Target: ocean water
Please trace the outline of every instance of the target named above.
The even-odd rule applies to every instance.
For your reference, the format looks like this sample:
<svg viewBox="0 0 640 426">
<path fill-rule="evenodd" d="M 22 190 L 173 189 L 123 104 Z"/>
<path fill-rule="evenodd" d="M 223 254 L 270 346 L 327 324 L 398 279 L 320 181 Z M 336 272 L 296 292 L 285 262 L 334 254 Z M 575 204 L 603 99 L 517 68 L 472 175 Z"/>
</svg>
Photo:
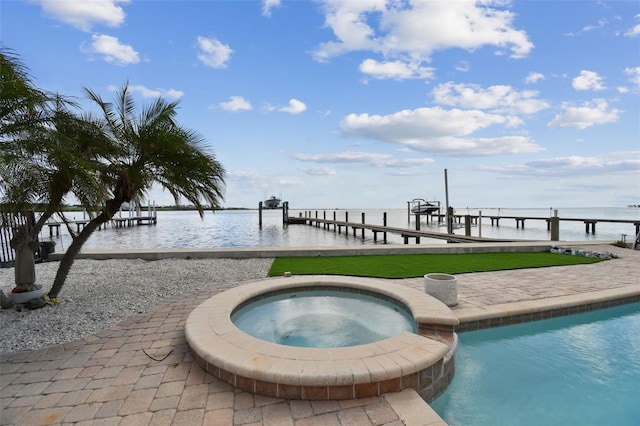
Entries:
<svg viewBox="0 0 640 426">
<path fill-rule="evenodd" d="M 353 246 L 375 244 L 372 233 L 366 230 L 364 241 L 359 230 L 355 238 L 351 232 L 340 234 L 306 225 L 282 225 L 282 210 L 263 210 L 263 224 L 259 227 L 259 215 L 257 210 L 229 210 L 214 213 L 206 212 L 203 220 L 196 211 L 157 211 L 157 225 L 145 225 L 120 228 L 109 227 L 95 232 L 85 245 L 86 249 L 182 248 L 267 247 L 334 246 Z M 503 218 L 507 216 L 521 216 L 547 218 L 554 213 L 549 209 L 518 209 L 494 208 L 468 209 L 457 209 L 454 213 L 476 215 L 481 211 L 483 218 L 481 225 L 473 225 L 470 232 L 474 236 L 537 240 L 551 240 L 544 220 L 527 220 L 524 227 L 517 228 L 515 220 Z M 416 229 L 415 216 L 409 215 L 406 209 L 343 210 L 289 210 L 290 216 L 309 216 L 332 219 L 334 212 L 337 219 L 360 223 L 364 213 L 364 222 L 370 224 L 382 224 L 385 212 L 388 226 Z M 596 234 L 586 233 L 584 223 L 560 220 L 560 241 L 618 241 L 625 234 L 628 241 L 633 241 L 635 229 L 634 224 L 601 222 L 596 225 Z M 559 218 L 610 219 L 619 219 L 640 221 L 640 208 L 574 208 L 558 209 Z M 64 252 L 70 243 L 71 239 L 63 225 L 60 236 L 51 238 L 56 242 L 56 252 Z M 424 216 L 420 224 L 420 229 L 438 232 L 447 232 L 443 223 L 426 223 Z M 391 244 L 403 244 L 401 236 L 388 234 L 387 242 Z M 421 244 L 446 244 L 443 240 L 421 238 Z M 45 226 L 40 236 L 41 241 L 50 239 L 49 228 Z M 72 213 L 67 216 L 71 220 L 83 220 L 83 213 Z M 490 216 L 502 216 L 499 226 L 491 225 Z M 461 223 L 462 228 L 453 230 L 455 234 L 464 235 L 464 228 Z M 415 240 L 409 239 L 410 244 L 415 244 Z"/>
</svg>

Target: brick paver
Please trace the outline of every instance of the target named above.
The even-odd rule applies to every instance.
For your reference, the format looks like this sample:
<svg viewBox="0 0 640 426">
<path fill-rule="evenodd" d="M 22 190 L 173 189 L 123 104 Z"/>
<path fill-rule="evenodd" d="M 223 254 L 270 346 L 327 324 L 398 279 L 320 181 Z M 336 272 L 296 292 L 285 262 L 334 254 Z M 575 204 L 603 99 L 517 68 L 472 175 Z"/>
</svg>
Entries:
<svg viewBox="0 0 640 426">
<path fill-rule="evenodd" d="M 358 400 L 336 401 L 286 401 L 238 391 L 203 371 L 190 355 L 184 336 L 184 323 L 191 310 L 223 287 L 206 294 L 173 300 L 134 317 L 95 336 L 51 348 L 0 357 L 0 425 L 43 425 L 55 423 L 98 425 L 290 425 L 294 426 L 313 425 L 385 425 L 389 426 L 443 424 L 429 416 L 428 406 L 412 391 Z M 463 275 L 459 277 L 458 303 L 453 312 L 471 308 L 586 293 L 620 287 L 640 286 L 640 252 L 608 246 L 587 246 L 588 250 L 617 252 L 622 258 L 590 265 L 546 268 Z M 407 285 L 422 289 L 422 279 L 392 281 L 393 285 Z"/>
</svg>

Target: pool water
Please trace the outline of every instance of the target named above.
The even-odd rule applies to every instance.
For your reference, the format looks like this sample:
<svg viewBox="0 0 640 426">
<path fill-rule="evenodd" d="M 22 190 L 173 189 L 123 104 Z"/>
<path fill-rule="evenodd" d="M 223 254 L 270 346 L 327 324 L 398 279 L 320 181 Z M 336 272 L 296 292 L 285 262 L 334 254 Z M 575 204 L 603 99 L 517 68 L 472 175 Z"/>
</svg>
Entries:
<svg viewBox="0 0 640 426">
<path fill-rule="evenodd" d="M 391 302 L 370 295 L 334 290 L 297 291 L 285 294 L 270 296 L 250 303 L 233 312 L 231 318 L 236 326 L 251 336 L 282 345 L 319 348 L 342 347 L 367 344 L 396 335 L 404 331 L 416 332 L 416 322 L 407 310 Z"/>
<path fill-rule="evenodd" d="M 447 391 L 430 404 L 449 425 L 640 425 L 640 302 L 617 307 L 552 319 L 459 334 L 460 344 L 456 352 L 456 374 Z"/>
</svg>

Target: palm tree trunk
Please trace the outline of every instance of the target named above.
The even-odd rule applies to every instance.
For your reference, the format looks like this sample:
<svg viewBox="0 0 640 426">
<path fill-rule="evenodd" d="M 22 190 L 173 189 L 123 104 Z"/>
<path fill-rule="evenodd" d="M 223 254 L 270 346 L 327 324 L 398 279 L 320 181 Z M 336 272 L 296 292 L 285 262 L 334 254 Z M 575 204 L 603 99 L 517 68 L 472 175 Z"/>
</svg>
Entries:
<svg viewBox="0 0 640 426">
<path fill-rule="evenodd" d="M 48 293 L 49 298 L 56 298 L 60 292 L 65 282 L 73 264 L 83 245 L 93 233 L 103 224 L 109 221 L 123 202 L 116 199 L 112 199 L 107 202 L 105 207 L 99 215 L 90 221 L 73 241 L 63 256 L 60 262 L 52 287 Z"/>
<path fill-rule="evenodd" d="M 52 204 L 50 204 L 37 221 L 31 231 L 31 237 L 35 240 L 38 235 L 46 222 L 52 217 L 55 212 L 55 209 L 51 208 Z"/>
<path fill-rule="evenodd" d="M 54 195 L 52 199 L 47 206 L 47 207 L 38 220 L 34 225 L 31 231 L 31 237 L 35 240 L 37 240 L 37 237 L 47 220 L 53 216 L 56 211 L 61 205 L 63 198 L 64 194 L 68 193 L 71 189 L 70 185 L 69 187 L 59 191 L 55 192 L 59 195 Z"/>
</svg>

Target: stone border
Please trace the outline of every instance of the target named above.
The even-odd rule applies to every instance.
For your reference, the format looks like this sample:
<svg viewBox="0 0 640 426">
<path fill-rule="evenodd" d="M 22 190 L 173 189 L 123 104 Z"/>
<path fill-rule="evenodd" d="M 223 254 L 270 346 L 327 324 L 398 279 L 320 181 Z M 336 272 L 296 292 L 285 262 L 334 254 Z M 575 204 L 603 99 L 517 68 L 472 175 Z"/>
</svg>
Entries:
<svg viewBox="0 0 640 426">
<path fill-rule="evenodd" d="M 363 398 L 413 388 L 427 400 L 432 400 L 442 391 L 453 377 L 455 342 L 454 328 L 460 322 L 446 305 L 419 291 L 377 279 L 339 276 L 300 276 L 262 280 L 231 289 L 212 297 L 195 308 L 188 317 L 185 328 L 185 335 L 194 357 L 206 371 L 238 388 L 251 392 L 279 398 L 321 400 Z M 231 321 L 231 313 L 246 300 L 282 290 L 294 290 L 299 287 L 348 288 L 392 298 L 405 305 L 415 318 L 419 334 L 405 333 L 370 344 L 341 348 L 302 348 L 285 346 L 257 339 L 239 330 Z"/>
<path fill-rule="evenodd" d="M 544 299 L 532 300 L 487 306 L 479 308 L 467 308 L 455 312 L 460 321 L 459 325 L 455 328 L 456 332 L 472 331 L 547 319 L 580 313 L 632 303 L 640 302 L 640 290 L 638 286 L 628 286 L 591 292 L 583 295 L 583 293 Z"/>
</svg>

